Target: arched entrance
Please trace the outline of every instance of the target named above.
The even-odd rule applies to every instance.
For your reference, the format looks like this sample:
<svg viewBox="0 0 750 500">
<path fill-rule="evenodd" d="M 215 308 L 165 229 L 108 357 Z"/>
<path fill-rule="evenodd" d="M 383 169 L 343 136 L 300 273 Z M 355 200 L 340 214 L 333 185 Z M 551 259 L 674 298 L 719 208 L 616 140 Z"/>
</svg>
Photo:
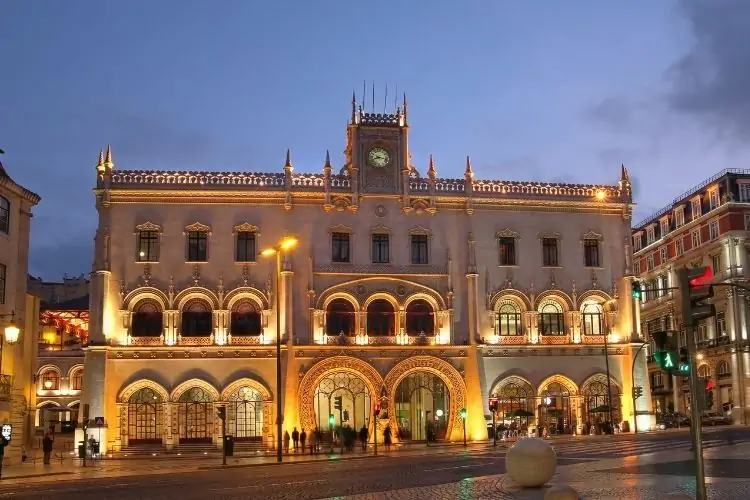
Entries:
<svg viewBox="0 0 750 500">
<path fill-rule="evenodd" d="M 377 370 L 365 361 L 350 356 L 334 356 L 317 362 L 306 372 L 301 381 L 298 396 L 300 407 L 300 424 L 302 428 L 328 430 L 328 417 L 332 412 L 337 425 L 342 421 L 344 408 L 348 410 L 352 427 L 357 423 L 360 428 L 363 422 L 371 426 L 370 418 L 373 404 L 377 401 L 383 387 L 383 381 Z M 341 395 L 343 406 L 340 413 L 334 407 L 335 398 Z M 348 395 L 348 405 L 344 394 Z"/>
<path fill-rule="evenodd" d="M 319 382 L 315 391 L 314 400 L 315 424 L 318 429 L 329 429 L 329 416 L 333 414 L 334 422 L 334 427 L 349 427 L 358 430 L 363 426 L 369 426 L 372 406 L 372 396 L 365 382 L 359 375 L 347 372 L 335 372 L 326 376 Z"/>
<path fill-rule="evenodd" d="M 562 381 L 557 379 L 553 379 L 548 382 L 543 384 L 539 393 L 539 418 L 538 425 L 542 428 L 546 428 L 550 434 L 570 434 L 577 424 L 573 405 L 573 398 L 575 395 L 575 386 L 569 386 Z"/>
<path fill-rule="evenodd" d="M 236 441 L 262 441 L 263 431 L 264 401 L 261 393 L 257 390 L 248 386 L 241 386 L 229 395 L 226 408 L 227 426 L 227 434 L 233 436 Z"/>
<path fill-rule="evenodd" d="M 458 411 L 466 406 L 466 388 L 461 374 L 448 362 L 432 356 L 413 356 L 398 363 L 387 375 L 384 382 L 389 395 L 388 400 L 390 425 L 393 430 L 394 438 L 417 440 L 427 438 L 428 429 L 433 439 L 460 440 L 462 435 L 462 422 Z"/>
<path fill-rule="evenodd" d="M 534 403 L 535 399 L 533 389 L 530 383 L 526 380 L 517 376 L 511 376 L 499 382 L 489 397 L 498 399 L 497 420 L 497 424 L 511 430 L 522 430 L 526 428 L 532 423 L 535 416 L 534 411 Z"/>
<path fill-rule="evenodd" d="M 402 440 L 442 440 L 446 439 L 450 414 L 450 392 L 442 379 L 433 373 L 427 372 L 414 372 L 403 378 L 395 391 L 395 414 L 397 422 L 398 438 Z"/>
<path fill-rule="evenodd" d="M 148 387 L 143 387 L 133 394 L 128 398 L 127 427 L 128 442 L 134 445 L 141 444 L 154 444 L 162 442 L 163 428 L 163 407 L 165 402 L 161 396 L 154 390 Z"/>
<path fill-rule="evenodd" d="M 178 434 L 180 442 L 207 443 L 211 443 L 213 432 L 213 399 L 207 391 L 199 387 L 193 387 L 184 391 L 178 400 Z"/>
<path fill-rule="evenodd" d="M 610 406 L 609 389 L 607 385 L 606 376 L 595 376 L 583 384 L 581 391 L 583 410 L 587 423 L 596 424 L 610 421 Z M 612 402 L 611 413 L 613 422 L 617 422 L 621 421 L 620 414 L 620 394 L 618 386 L 613 380 L 610 384 L 612 397 Z"/>
</svg>

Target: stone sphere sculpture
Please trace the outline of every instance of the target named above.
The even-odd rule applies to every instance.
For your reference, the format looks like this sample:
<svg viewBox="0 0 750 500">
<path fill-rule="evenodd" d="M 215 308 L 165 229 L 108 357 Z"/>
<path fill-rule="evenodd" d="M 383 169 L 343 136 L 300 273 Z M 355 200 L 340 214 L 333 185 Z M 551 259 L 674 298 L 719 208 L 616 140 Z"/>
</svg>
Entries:
<svg viewBox="0 0 750 500">
<path fill-rule="evenodd" d="M 555 485 L 548 489 L 544 497 L 544 500 L 579 500 L 579 496 L 577 491 L 569 485 Z"/>
<path fill-rule="evenodd" d="M 508 451 L 506 457 L 506 470 L 511 479 L 520 485 L 527 488 L 541 487 L 550 480 L 556 471 L 557 461 L 556 453 L 550 444 L 539 438 L 524 438 L 518 440 Z"/>
</svg>

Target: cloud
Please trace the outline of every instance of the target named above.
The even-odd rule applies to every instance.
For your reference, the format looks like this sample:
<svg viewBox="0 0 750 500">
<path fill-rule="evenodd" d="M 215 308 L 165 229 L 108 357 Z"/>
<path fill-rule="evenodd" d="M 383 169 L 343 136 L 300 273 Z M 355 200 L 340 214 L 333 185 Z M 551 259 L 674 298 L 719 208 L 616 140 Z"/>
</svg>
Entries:
<svg viewBox="0 0 750 500">
<path fill-rule="evenodd" d="M 47 280 L 59 280 L 63 274 L 76 275 L 90 272 L 93 255 L 93 235 L 82 231 L 74 237 L 58 243 L 48 243 L 31 246 L 29 268 L 29 274 L 39 276 Z"/>
<path fill-rule="evenodd" d="M 637 106 L 631 99 L 621 96 L 616 97 L 608 97 L 603 99 L 587 111 L 588 117 L 594 121 L 602 124 L 608 127 L 614 132 L 619 132 L 628 130 L 632 128 L 636 120 Z"/>
<path fill-rule="evenodd" d="M 681 0 L 680 12 L 688 23 L 694 42 L 690 49 L 668 69 L 667 76 L 670 86 L 667 102 L 672 110 L 695 117 L 711 129 L 717 136 L 735 141 L 745 141 L 750 135 L 750 31 L 747 26 L 750 15 L 750 2 L 739 0 L 713 1 L 700 0 Z"/>
</svg>

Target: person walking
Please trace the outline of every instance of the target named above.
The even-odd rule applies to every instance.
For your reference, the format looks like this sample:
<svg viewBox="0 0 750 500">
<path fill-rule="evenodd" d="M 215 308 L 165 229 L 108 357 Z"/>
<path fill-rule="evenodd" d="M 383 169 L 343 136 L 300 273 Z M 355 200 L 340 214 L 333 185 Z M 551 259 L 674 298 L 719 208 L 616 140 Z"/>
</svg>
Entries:
<svg viewBox="0 0 750 500">
<path fill-rule="evenodd" d="M 359 432 L 359 438 L 361 445 L 362 451 L 366 451 L 368 436 L 368 431 L 367 427 L 363 424 L 363 425 Z"/>
<path fill-rule="evenodd" d="M 390 425 L 387 425 L 384 430 L 383 434 L 384 438 L 384 444 L 386 448 L 386 451 L 390 452 L 390 448 L 392 443 L 392 431 L 390 427 Z"/>
<path fill-rule="evenodd" d="M 53 450 L 54 437 L 50 431 L 47 431 L 44 436 L 42 444 L 43 452 L 43 465 L 49 465 L 51 460 L 51 454 Z"/>
<path fill-rule="evenodd" d="M 309 443 L 310 451 L 310 455 L 312 455 L 316 454 L 317 449 L 316 451 L 318 440 L 318 434 L 317 430 L 311 431 Z"/>
<path fill-rule="evenodd" d="M 307 437 L 307 435 L 304 429 L 305 428 L 303 428 L 299 436 L 300 446 L 300 450 L 303 455 L 305 452 L 305 448 Z"/>
<path fill-rule="evenodd" d="M 283 439 L 284 439 L 284 449 L 286 454 L 289 454 L 290 442 L 291 439 L 288 431 L 285 431 Z"/>
<path fill-rule="evenodd" d="M 299 440 L 300 435 L 298 430 L 294 426 L 292 434 L 293 449 L 296 454 L 298 452 Z"/>
</svg>

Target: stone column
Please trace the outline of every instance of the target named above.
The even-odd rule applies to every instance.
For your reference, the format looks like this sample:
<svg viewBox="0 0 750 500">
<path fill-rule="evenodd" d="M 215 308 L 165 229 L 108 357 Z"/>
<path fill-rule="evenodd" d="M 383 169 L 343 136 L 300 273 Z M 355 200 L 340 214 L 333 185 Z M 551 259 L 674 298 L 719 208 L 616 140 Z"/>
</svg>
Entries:
<svg viewBox="0 0 750 500">
<path fill-rule="evenodd" d="M 294 333 L 293 294 L 293 277 L 294 273 L 291 269 L 291 263 L 287 260 L 288 256 L 284 253 L 282 263 L 281 280 L 279 294 L 279 302 L 281 309 L 281 321 L 280 330 L 282 333 L 282 340 L 285 338 L 292 340 Z"/>
<path fill-rule="evenodd" d="M 179 436 L 177 431 L 178 411 L 178 403 L 173 403 L 163 402 L 163 426 L 162 431 L 163 435 L 162 440 L 167 450 L 172 450 L 179 442 Z"/>
<path fill-rule="evenodd" d="M 115 416 L 116 406 L 114 406 L 116 395 L 109 395 L 105 381 L 107 358 L 107 347 L 90 345 L 85 352 L 83 378 L 83 396 L 81 400 L 80 413 L 82 417 L 85 403 L 89 405 L 89 418 L 93 419 L 100 416 L 105 418 L 105 427 L 97 430 L 97 437 L 100 441 L 100 451 L 105 454 L 108 450 L 107 430 L 109 426 L 115 427 L 114 422 L 110 422 Z M 84 439 L 83 429 L 79 427 L 75 432 L 75 442 L 80 441 Z M 111 409 L 113 414 L 108 413 L 108 401 Z"/>
<path fill-rule="evenodd" d="M 635 400 L 635 406 L 632 410 L 632 415 L 630 416 L 623 414 L 622 419 L 627 418 L 632 429 L 634 429 L 634 419 L 638 418 L 638 432 L 646 432 L 654 429 L 656 423 L 654 417 L 651 413 L 653 410 L 653 405 L 647 361 L 647 347 L 640 348 L 643 344 L 639 343 L 632 343 L 629 348 L 629 355 L 623 360 L 629 365 L 621 368 L 632 372 L 623 377 L 623 381 L 629 380 L 630 384 L 624 382 L 622 398 L 626 400 L 621 402 L 621 407 L 633 407 L 632 395 L 634 386 L 638 386 L 642 387 L 642 396 Z M 639 418 L 637 414 L 642 414 Z"/>
<path fill-rule="evenodd" d="M 283 428 L 291 434 L 294 427 L 300 428 L 298 412 L 299 404 L 298 400 L 299 364 L 296 355 L 296 346 L 290 342 L 287 345 L 286 352 L 282 353 L 282 359 L 286 358 L 286 370 L 282 372 L 284 375 L 284 380 L 282 380 L 282 386 L 284 389 L 283 399 L 284 415 Z M 276 397 L 282 397 L 281 394 Z M 286 354 L 285 358 L 283 354 Z"/>
<path fill-rule="evenodd" d="M 123 448 L 128 446 L 129 439 L 128 430 L 128 404 L 119 402 L 117 403 L 118 415 L 116 425 L 115 450 L 122 450 Z"/>
</svg>

